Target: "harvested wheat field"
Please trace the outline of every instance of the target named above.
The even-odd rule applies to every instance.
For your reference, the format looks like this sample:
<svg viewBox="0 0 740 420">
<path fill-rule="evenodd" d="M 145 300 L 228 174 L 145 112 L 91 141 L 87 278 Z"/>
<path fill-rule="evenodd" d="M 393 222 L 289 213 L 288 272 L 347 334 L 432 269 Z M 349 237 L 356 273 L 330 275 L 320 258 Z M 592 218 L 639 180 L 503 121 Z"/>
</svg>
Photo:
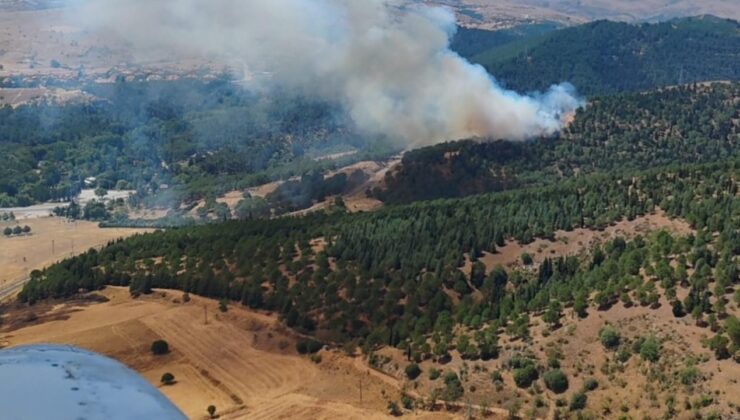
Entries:
<svg viewBox="0 0 740 420">
<path fill-rule="evenodd" d="M 85 221 L 75 221 L 71 222 L 64 218 L 52 217 L 19 220 L 19 222 L 0 222 L 0 230 L 8 226 L 12 227 L 28 225 L 31 229 L 31 234 L 14 237 L 0 236 L 0 289 L 10 283 L 25 278 L 31 270 L 45 267 L 55 262 L 92 248 L 105 245 L 108 241 L 150 231 L 146 229 L 100 228 L 97 223 Z"/>
<path fill-rule="evenodd" d="M 207 405 L 215 405 L 222 419 L 248 418 L 253 419 L 365 419 L 386 418 L 388 400 L 399 400 L 399 388 L 379 379 L 344 353 L 322 350 L 320 364 L 295 353 L 296 336 L 281 326 L 273 317 L 252 312 L 233 304 L 226 313 L 219 312 L 217 302 L 193 296 L 188 303 L 182 302 L 182 292 L 158 291 L 151 295 L 132 300 L 126 288 L 109 287 L 103 291 L 61 304 L 42 304 L 32 307 L 17 307 L 6 311 L 0 335 L 0 343 L 3 347 L 34 343 L 71 344 L 110 356 L 133 368 L 158 387 L 190 418 L 205 418 Z M 151 342 L 164 338 L 169 344 L 171 352 L 164 356 L 153 356 L 150 351 Z M 175 376 L 175 385 L 160 386 L 160 378 L 167 371 Z M 444 414 L 421 414 L 417 418 L 450 418 Z M 363 397 L 360 402 L 360 383 Z"/>
</svg>

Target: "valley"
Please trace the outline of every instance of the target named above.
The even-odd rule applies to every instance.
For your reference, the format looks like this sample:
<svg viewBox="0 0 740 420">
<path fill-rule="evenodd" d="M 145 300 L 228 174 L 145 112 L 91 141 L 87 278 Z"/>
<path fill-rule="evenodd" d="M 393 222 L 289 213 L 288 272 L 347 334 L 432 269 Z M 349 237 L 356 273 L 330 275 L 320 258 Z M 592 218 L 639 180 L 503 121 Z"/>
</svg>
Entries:
<svg viewBox="0 0 740 420">
<path fill-rule="evenodd" d="M 740 207 L 740 7 L 730 0 L 622 1 L 361 0 L 224 0 L 14 0 L 0 3 L 0 358 L 18 347 L 46 343 L 75 346 L 113 358 L 133 370 L 129 376 L 167 399 L 171 419 L 570 419 L 740 419 Z M 128 411 L 88 405 L 97 391 L 70 385 L 79 365 L 45 359 L 35 365 L 66 375 L 61 382 L 14 365 L 9 376 L 35 375 L 26 400 L 0 402 L 31 413 L 63 383 L 78 399 L 59 418 L 127 419 Z M 112 372 L 102 378 L 114 390 L 121 378 Z M 121 392 L 118 403 L 134 408 Z"/>
</svg>

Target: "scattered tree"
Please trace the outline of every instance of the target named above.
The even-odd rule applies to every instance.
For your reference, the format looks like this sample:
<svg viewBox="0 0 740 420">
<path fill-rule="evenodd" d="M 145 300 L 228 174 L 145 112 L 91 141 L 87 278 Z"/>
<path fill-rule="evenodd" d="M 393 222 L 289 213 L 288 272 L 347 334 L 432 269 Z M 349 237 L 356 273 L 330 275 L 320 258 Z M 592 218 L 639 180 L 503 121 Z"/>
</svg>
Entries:
<svg viewBox="0 0 740 420">
<path fill-rule="evenodd" d="M 151 346 L 151 352 L 155 355 L 163 355 L 169 353 L 170 351 L 168 343 L 164 340 L 159 339 L 154 341 Z"/>
<path fill-rule="evenodd" d="M 717 334 L 709 340 L 708 344 L 710 349 L 715 353 L 716 358 L 720 360 L 728 358 L 730 354 L 728 347 L 729 341 L 726 337 L 720 334 Z"/>
<path fill-rule="evenodd" d="M 412 363 L 405 367 L 405 373 L 408 378 L 412 380 L 415 380 L 421 373 L 422 372 L 418 364 L 414 363 Z"/>
<path fill-rule="evenodd" d="M 174 384 L 175 379 L 174 375 L 168 372 L 162 375 L 161 379 L 161 383 L 168 386 Z"/>
<path fill-rule="evenodd" d="M 530 386 L 538 377 L 538 373 L 536 368 L 533 363 L 529 363 L 524 366 L 520 368 L 514 370 L 513 376 L 515 382 L 518 387 L 522 388 L 526 388 Z"/>
<path fill-rule="evenodd" d="M 620 335 L 618 331 L 614 327 L 610 325 L 606 325 L 600 330 L 599 334 L 599 338 L 603 346 L 607 349 L 614 349 L 618 347 L 620 343 Z"/>
<path fill-rule="evenodd" d="M 106 196 L 108 192 L 107 189 L 106 189 L 102 187 L 99 187 L 94 190 L 95 197 L 96 196 L 101 199 Z"/>
<path fill-rule="evenodd" d="M 522 262 L 525 266 L 531 266 L 533 263 L 534 262 L 532 257 L 529 253 L 525 252 L 521 254 L 521 258 Z"/>
<path fill-rule="evenodd" d="M 586 407 L 588 397 L 587 399 L 586 393 L 578 392 L 571 397 L 569 408 L 574 411 L 581 410 Z"/>
<path fill-rule="evenodd" d="M 655 362 L 659 359 L 660 355 L 660 350 L 661 346 L 659 342 L 655 337 L 651 336 L 651 337 L 646 338 L 640 347 L 640 355 L 642 359 L 651 362 Z"/>
<path fill-rule="evenodd" d="M 585 391 L 592 391 L 598 388 L 598 381 L 594 378 L 586 378 L 588 379 L 584 380 L 583 387 Z"/>
<path fill-rule="evenodd" d="M 297 351 L 301 354 L 310 354 L 317 353 L 325 345 L 321 342 L 313 339 L 303 339 L 296 342 L 296 347 Z"/>
<path fill-rule="evenodd" d="M 568 388 L 568 381 L 567 377 L 564 372 L 559 369 L 555 369 L 545 373 L 543 377 L 546 387 L 552 391 L 559 394 L 565 392 Z"/>
<path fill-rule="evenodd" d="M 551 327 L 553 329 L 560 326 L 560 322 L 562 314 L 561 310 L 561 306 L 559 302 L 555 300 L 550 302 L 547 310 L 543 316 L 543 320 L 548 323 Z"/>
</svg>

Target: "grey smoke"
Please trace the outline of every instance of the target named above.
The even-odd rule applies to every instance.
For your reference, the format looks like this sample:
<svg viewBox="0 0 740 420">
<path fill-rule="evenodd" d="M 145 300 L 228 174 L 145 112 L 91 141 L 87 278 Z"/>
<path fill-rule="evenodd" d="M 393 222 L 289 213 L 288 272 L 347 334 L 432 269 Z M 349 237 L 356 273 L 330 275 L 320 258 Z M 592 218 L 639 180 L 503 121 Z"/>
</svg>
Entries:
<svg viewBox="0 0 740 420">
<path fill-rule="evenodd" d="M 88 29 L 112 32 L 125 40 L 142 61 L 167 54 L 204 58 L 230 65 L 242 65 L 253 73 L 269 72 L 274 83 L 309 95 L 341 103 L 360 129 L 397 138 L 411 145 L 431 144 L 440 141 L 472 137 L 520 140 L 554 133 L 562 128 L 564 116 L 582 105 L 569 84 L 556 85 L 545 93 L 525 96 L 502 88 L 482 67 L 471 64 L 449 49 L 449 41 L 456 28 L 454 15 L 446 9 L 410 3 L 405 0 L 79 0 L 75 14 Z"/>
</svg>

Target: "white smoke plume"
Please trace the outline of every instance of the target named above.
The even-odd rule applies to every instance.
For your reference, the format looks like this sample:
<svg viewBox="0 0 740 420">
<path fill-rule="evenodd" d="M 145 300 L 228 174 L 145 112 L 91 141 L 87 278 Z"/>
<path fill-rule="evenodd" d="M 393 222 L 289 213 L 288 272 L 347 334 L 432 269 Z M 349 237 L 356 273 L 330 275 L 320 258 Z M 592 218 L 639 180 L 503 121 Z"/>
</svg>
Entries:
<svg viewBox="0 0 740 420">
<path fill-rule="evenodd" d="M 360 129 L 399 139 L 412 146 L 471 137 L 519 140 L 555 133 L 563 126 L 562 117 L 582 104 L 569 84 L 556 85 L 544 94 L 525 96 L 501 88 L 482 67 L 471 64 L 449 49 L 449 41 L 456 28 L 454 15 L 447 9 L 410 3 L 406 0 L 80 0 L 76 14 L 88 28 L 111 31 L 121 37 L 143 56 L 177 53 L 231 63 L 243 63 L 253 72 L 270 72 L 275 83 L 310 95 L 342 104 Z"/>
</svg>

